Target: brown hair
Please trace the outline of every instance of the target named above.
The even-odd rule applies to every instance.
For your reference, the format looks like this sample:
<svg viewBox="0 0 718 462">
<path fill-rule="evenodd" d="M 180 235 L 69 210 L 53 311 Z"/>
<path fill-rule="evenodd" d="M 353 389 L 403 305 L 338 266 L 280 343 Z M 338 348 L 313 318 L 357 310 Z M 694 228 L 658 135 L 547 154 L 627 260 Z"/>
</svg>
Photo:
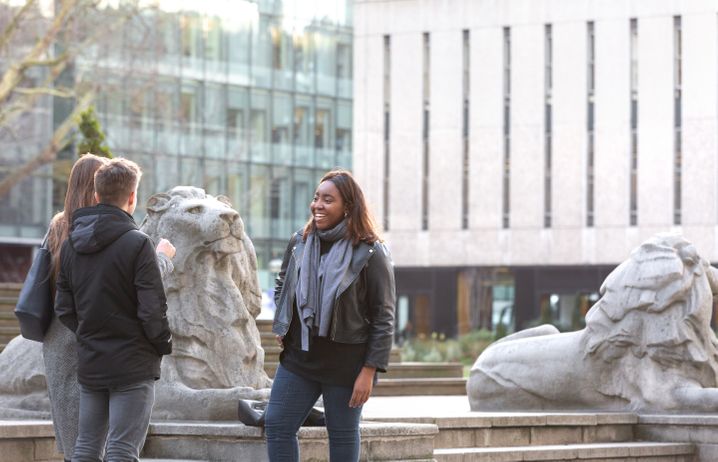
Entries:
<svg viewBox="0 0 718 462">
<path fill-rule="evenodd" d="M 99 202 L 120 207 L 124 206 L 132 192 L 136 189 L 142 173 L 140 168 L 136 163 L 124 158 L 114 158 L 96 171 L 94 181 L 94 187 L 98 197 Z"/>
<path fill-rule="evenodd" d="M 53 285 L 59 270 L 59 254 L 61 246 L 68 236 L 73 213 L 80 208 L 95 205 L 94 190 L 94 176 L 96 171 L 109 161 L 105 158 L 87 153 L 75 162 L 69 176 L 63 211 L 56 214 L 51 221 L 48 233 L 48 245 L 53 261 L 51 278 Z"/>
<path fill-rule="evenodd" d="M 335 185 L 341 196 L 348 214 L 347 217 L 347 237 L 356 245 L 360 242 L 365 242 L 373 245 L 376 241 L 380 241 L 376 226 L 366 203 L 362 190 L 349 171 L 338 169 L 328 172 L 322 177 L 319 183 L 330 181 Z M 305 225 L 303 233 L 303 240 L 306 240 L 309 234 L 315 230 L 315 224 L 312 216 Z"/>
</svg>

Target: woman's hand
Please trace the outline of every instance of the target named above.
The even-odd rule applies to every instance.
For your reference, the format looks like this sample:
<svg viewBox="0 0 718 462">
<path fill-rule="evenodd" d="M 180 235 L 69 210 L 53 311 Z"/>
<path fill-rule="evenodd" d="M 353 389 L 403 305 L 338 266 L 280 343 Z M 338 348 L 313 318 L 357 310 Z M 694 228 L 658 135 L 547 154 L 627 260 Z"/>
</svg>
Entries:
<svg viewBox="0 0 718 462">
<path fill-rule="evenodd" d="M 370 397 L 373 387 L 373 380 L 376 370 L 376 368 L 364 366 L 361 370 L 355 381 L 351 398 L 349 403 L 349 407 L 356 408 L 362 406 Z"/>
</svg>

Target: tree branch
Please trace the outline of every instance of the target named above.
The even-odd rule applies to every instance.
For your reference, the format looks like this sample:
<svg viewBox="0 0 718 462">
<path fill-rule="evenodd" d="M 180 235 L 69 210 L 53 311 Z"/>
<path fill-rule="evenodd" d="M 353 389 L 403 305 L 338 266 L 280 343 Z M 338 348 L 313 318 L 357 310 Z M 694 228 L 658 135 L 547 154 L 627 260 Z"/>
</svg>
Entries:
<svg viewBox="0 0 718 462">
<path fill-rule="evenodd" d="M 71 133 L 76 124 L 80 113 L 86 110 L 93 102 L 95 95 L 94 91 L 90 91 L 81 98 L 73 110 L 57 128 L 48 144 L 41 152 L 31 159 L 15 168 L 11 169 L 7 174 L 0 182 L 0 197 L 4 197 L 13 187 L 37 169 L 55 160 L 58 152 L 66 146 L 71 140 Z"/>
<path fill-rule="evenodd" d="M 69 57 L 67 53 L 63 53 L 57 57 L 53 59 L 37 60 L 26 60 L 21 63 L 22 69 L 24 71 L 31 67 L 51 67 L 56 65 L 62 62 L 66 62 Z"/>
<path fill-rule="evenodd" d="M 0 50 L 5 49 L 9 43 L 22 20 L 25 15 L 32 7 L 38 0 L 27 0 L 25 4 L 15 15 L 12 19 L 9 25 L 4 29 L 2 34 L 0 37 Z"/>
<path fill-rule="evenodd" d="M 14 91 L 17 93 L 24 95 L 35 95 L 40 96 L 45 95 L 50 96 L 54 96 L 62 98 L 69 98 L 75 96 L 73 91 L 67 89 L 63 89 L 46 87 L 24 88 L 17 87 Z"/>
<path fill-rule="evenodd" d="M 38 61 L 47 51 L 54 41 L 59 32 L 61 31 L 66 20 L 71 14 L 78 0 L 62 0 L 62 7 L 55 17 L 51 25 L 48 30 L 42 38 L 36 42 L 32 50 L 22 59 L 18 62 L 12 64 L 4 73 L 0 85 L 0 103 L 4 103 L 9 97 L 14 89 L 22 80 L 27 67 L 24 63 Z"/>
</svg>

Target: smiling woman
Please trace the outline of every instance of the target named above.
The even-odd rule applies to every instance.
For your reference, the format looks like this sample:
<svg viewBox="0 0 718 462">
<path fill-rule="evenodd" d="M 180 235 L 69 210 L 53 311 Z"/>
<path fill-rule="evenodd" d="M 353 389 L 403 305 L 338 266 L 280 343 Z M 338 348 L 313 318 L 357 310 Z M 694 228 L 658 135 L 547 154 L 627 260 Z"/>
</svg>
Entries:
<svg viewBox="0 0 718 462">
<path fill-rule="evenodd" d="M 358 461 L 360 447 L 359 424 L 362 406 L 369 398 L 376 380 L 376 373 L 386 371 L 393 338 L 395 294 L 393 269 L 388 251 L 378 237 L 361 189 L 348 171 L 335 170 L 323 175 L 310 206 L 311 216 L 304 229 L 296 233 L 289 242 L 276 283 L 275 292 L 276 309 L 273 330 L 284 346 L 265 416 L 265 427 L 270 461 L 299 461 L 299 453 L 296 434 L 319 396 L 323 395 L 329 439 L 330 460 Z"/>
<path fill-rule="evenodd" d="M 341 222 L 344 217 L 348 214 L 339 191 L 332 181 L 327 180 L 322 182 L 318 187 L 310 206 L 313 221 L 317 229 L 324 230 L 332 228 Z"/>
</svg>

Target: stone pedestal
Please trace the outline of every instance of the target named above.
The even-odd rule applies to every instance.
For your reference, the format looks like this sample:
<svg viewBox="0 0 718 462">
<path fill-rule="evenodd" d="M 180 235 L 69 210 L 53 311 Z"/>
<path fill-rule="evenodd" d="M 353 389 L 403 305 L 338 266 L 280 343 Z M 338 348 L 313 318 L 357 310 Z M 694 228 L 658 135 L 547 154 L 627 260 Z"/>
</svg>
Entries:
<svg viewBox="0 0 718 462">
<path fill-rule="evenodd" d="M 255 427 L 248 427 L 238 423 L 196 422 L 156 422 L 151 424 L 150 433 L 143 451 L 143 457 L 162 459 L 190 459 L 220 461 L 244 461 L 263 462 L 268 460 L 263 430 Z M 360 461 L 433 461 L 434 438 L 438 433 L 437 425 L 429 424 L 363 423 L 360 428 L 362 441 Z M 328 461 L 328 442 L 326 429 L 322 427 L 303 427 L 299 433 L 299 441 L 302 460 L 313 461 Z"/>
<path fill-rule="evenodd" d="M 695 461 L 706 462 L 718 461 L 718 416 L 714 415 L 640 415 L 636 429 L 636 436 L 642 440 L 688 442 L 693 444 L 696 449 Z"/>
</svg>

